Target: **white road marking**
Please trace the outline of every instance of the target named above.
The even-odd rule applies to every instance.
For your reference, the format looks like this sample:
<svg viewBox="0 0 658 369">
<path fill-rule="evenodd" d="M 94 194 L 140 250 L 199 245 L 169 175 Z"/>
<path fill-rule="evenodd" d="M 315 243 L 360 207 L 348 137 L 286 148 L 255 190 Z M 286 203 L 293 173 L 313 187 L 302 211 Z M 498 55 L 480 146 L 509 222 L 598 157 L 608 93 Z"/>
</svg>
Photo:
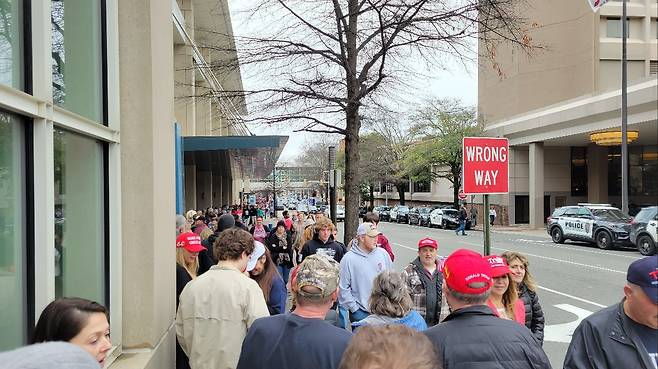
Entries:
<svg viewBox="0 0 658 369">
<path fill-rule="evenodd" d="M 577 319 L 573 321 L 566 323 L 551 325 L 546 325 L 544 333 L 544 341 L 564 343 L 570 343 L 573 333 L 583 319 L 584 319 L 593 313 L 592 312 L 569 304 L 561 304 L 553 306 L 566 311 L 576 315 Z"/>
<path fill-rule="evenodd" d="M 541 243 L 546 245 L 552 248 L 569 250 L 589 253 L 596 254 L 613 256 L 637 260 L 642 258 L 641 256 L 637 256 L 625 255 L 617 253 L 601 251 L 593 250 L 589 250 L 585 247 L 580 247 L 578 248 L 559 245 L 555 244 L 551 241 L 528 240 L 526 239 L 516 239 L 519 241 L 529 243 Z"/>
<path fill-rule="evenodd" d="M 600 308 L 604 308 L 608 306 L 601 304 L 588 300 L 578 297 L 571 295 L 542 286 L 536 286 L 540 289 L 569 298 L 575 300 L 583 302 Z"/>
</svg>

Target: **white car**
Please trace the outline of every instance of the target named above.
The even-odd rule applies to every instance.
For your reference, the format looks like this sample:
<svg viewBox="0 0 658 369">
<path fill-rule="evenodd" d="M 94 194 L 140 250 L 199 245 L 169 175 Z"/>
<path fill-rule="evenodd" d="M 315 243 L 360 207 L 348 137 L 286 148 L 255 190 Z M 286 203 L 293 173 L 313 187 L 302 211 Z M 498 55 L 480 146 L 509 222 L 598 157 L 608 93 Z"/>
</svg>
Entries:
<svg viewBox="0 0 658 369">
<path fill-rule="evenodd" d="M 344 221 L 345 217 L 345 209 L 343 205 L 336 205 L 336 221 Z M 328 218 L 329 217 L 331 216 L 330 211 L 330 207 L 326 207 L 325 214 Z"/>
<path fill-rule="evenodd" d="M 397 219 L 398 207 L 399 206 L 394 206 L 394 207 L 390 209 L 390 215 L 389 219 L 391 222 Z"/>
<path fill-rule="evenodd" d="M 431 228 L 436 227 L 440 227 L 445 229 L 454 223 L 453 219 L 455 211 L 454 209 L 443 209 L 439 208 L 431 211 L 429 219 L 429 227 Z M 447 214 L 450 213 L 450 215 Z"/>
</svg>

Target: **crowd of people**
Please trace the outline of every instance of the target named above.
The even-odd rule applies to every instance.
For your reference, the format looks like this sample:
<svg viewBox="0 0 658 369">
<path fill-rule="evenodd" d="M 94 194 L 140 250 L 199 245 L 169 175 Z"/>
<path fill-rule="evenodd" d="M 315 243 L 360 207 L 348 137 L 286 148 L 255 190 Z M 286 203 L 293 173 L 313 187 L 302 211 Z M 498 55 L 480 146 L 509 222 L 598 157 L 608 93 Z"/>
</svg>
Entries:
<svg viewBox="0 0 658 369">
<path fill-rule="evenodd" d="M 367 213 L 350 243 L 344 244 L 336 239 L 336 227 L 326 216 L 284 212 L 281 219 L 272 219 L 268 225 L 257 212 L 252 221 L 230 210 L 209 209 L 176 216 L 176 365 L 178 369 L 340 368 L 345 369 L 389 368 L 401 369 L 552 368 L 543 348 L 544 317 L 527 257 L 514 251 L 487 256 L 462 248 L 440 258 L 438 241 L 428 237 L 418 240 L 417 256 L 398 273 L 392 268 L 395 256 L 387 239 L 377 227 L 379 220 L 376 214 Z M 604 369 L 623 368 L 656 369 L 658 357 L 658 255 L 635 260 L 629 267 L 623 301 L 584 320 L 574 334 L 564 362 L 564 369 Z M 32 342 L 46 350 L 55 350 L 79 359 L 79 348 L 91 354 L 96 367 L 102 367 L 111 347 L 108 311 L 102 305 L 80 298 L 62 298 L 48 305 L 37 322 Z M 30 347 L 0 354 L 0 363 L 9 362 L 36 348 Z M 49 348 L 52 341 L 65 341 L 69 346 Z"/>
</svg>

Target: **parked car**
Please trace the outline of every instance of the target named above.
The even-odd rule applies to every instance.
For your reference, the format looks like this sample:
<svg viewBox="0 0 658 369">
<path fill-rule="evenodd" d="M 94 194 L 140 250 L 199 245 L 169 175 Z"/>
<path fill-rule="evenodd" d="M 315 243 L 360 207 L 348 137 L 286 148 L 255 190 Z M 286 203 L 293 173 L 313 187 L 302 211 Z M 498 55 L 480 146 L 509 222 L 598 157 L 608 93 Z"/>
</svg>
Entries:
<svg viewBox="0 0 658 369">
<path fill-rule="evenodd" d="M 391 208 L 389 213 L 390 219 L 388 220 L 392 222 L 395 221 L 397 218 L 397 214 L 398 206 L 395 206 Z"/>
<path fill-rule="evenodd" d="M 381 206 L 375 206 L 375 210 L 374 208 L 373 211 L 379 217 L 379 221 L 385 221 L 390 222 L 391 220 L 391 208 L 392 207 L 383 205 Z"/>
<path fill-rule="evenodd" d="M 360 206 L 359 209 L 359 218 L 363 218 L 363 217 L 367 212 L 367 207 L 365 206 Z"/>
<path fill-rule="evenodd" d="M 431 211 L 429 216 L 430 220 L 429 227 L 433 227 L 437 226 L 443 228 L 443 229 L 456 228 L 459 226 L 459 211 L 452 208 L 438 208 Z M 466 221 L 465 228 L 466 230 L 470 230 L 472 227 L 470 216 Z"/>
<path fill-rule="evenodd" d="M 631 223 L 630 240 L 637 248 L 642 255 L 654 255 L 656 252 L 656 245 L 658 242 L 657 230 L 658 220 L 658 206 L 650 206 L 641 209 L 634 218 Z"/>
<path fill-rule="evenodd" d="M 345 209 L 343 205 L 336 205 L 336 220 L 337 222 L 346 220 L 345 219 Z M 327 217 L 331 217 L 330 210 L 329 206 L 325 208 L 324 213 Z"/>
<path fill-rule="evenodd" d="M 410 208 L 407 206 L 402 206 L 404 205 L 400 206 L 397 206 L 397 209 L 395 218 L 394 218 L 397 223 L 408 222 L 408 216 Z"/>
<path fill-rule="evenodd" d="M 616 246 L 630 245 L 631 217 L 620 210 L 607 204 L 597 204 L 581 203 L 576 206 L 566 206 L 555 209 L 552 215 L 547 218 L 547 231 L 554 243 L 563 243 L 567 240 L 576 240 L 595 244 L 602 249 L 610 249 Z"/>
<path fill-rule="evenodd" d="M 421 226 L 429 226 L 429 219 L 431 208 L 425 207 L 417 207 L 419 208 L 414 208 L 410 210 L 409 215 L 409 224 L 415 224 Z"/>
</svg>

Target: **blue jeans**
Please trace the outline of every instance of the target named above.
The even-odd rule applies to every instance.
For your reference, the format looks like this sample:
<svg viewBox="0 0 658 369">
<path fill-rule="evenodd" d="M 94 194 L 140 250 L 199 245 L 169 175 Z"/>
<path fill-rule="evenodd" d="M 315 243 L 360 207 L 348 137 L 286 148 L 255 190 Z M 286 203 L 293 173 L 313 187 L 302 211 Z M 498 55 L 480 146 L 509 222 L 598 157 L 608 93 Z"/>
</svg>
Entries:
<svg viewBox="0 0 658 369">
<path fill-rule="evenodd" d="M 279 273 L 283 279 L 285 284 L 287 285 L 289 277 L 290 271 L 291 269 L 285 266 L 281 265 L 277 265 L 277 269 Z"/>
<path fill-rule="evenodd" d="M 465 229 L 466 221 L 464 220 L 460 220 L 459 222 L 459 226 L 456 231 L 456 234 L 459 234 L 460 230 L 462 233 L 462 235 L 465 235 Z"/>
<path fill-rule="evenodd" d="M 351 322 L 356 322 L 364 319 L 370 315 L 371 314 L 363 310 L 359 309 L 358 311 L 352 312 L 349 313 L 349 317 Z"/>
</svg>

